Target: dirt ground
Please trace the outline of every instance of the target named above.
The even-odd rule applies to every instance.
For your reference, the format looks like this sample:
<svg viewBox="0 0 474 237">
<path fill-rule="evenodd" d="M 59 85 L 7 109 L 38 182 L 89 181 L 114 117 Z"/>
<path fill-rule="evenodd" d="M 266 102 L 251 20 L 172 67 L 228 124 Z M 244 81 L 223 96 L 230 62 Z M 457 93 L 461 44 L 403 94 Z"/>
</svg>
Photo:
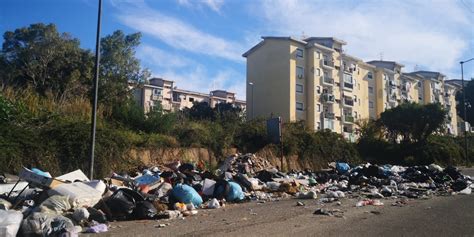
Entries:
<svg viewBox="0 0 474 237">
<path fill-rule="evenodd" d="M 373 206 L 355 207 L 356 199 L 343 199 L 341 205 L 334 203 L 323 205 L 314 200 L 304 200 L 290 199 L 273 202 L 260 203 L 254 202 L 249 203 L 228 205 L 224 208 L 215 210 L 200 210 L 197 215 L 176 220 L 155 220 L 120 222 L 112 222 L 109 232 L 101 234 L 80 235 L 84 236 L 208 236 L 347 236 L 474 236 L 474 195 L 458 195 L 443 197 L 435 197 L 425 200 L 412 200 L 402 207 L 391 205 L 396 201 L 391 199 L 381 200 L 386 205 L 377 207 Z M 323 208 L 331 210 L 338 209 L 343 212 L 343 217 L 316 215 L 312 213 L 319 208 Z M 463 172 L 470 175 L 474 175 L 474 169 L 470 169 Z M 296 206 L 297 201 L 305 202 L 305 206 Z M 159 224 L 167 225 L 159 228 Z"/>
</svg>

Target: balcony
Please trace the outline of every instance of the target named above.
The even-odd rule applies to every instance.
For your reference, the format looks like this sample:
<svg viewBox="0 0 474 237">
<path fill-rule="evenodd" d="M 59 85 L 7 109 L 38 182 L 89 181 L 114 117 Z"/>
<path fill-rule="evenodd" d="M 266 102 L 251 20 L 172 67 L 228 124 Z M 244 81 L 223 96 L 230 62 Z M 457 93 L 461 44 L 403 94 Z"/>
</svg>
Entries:
<svg viewBox="0 0 474 237">
<path fill-rule="evenodd" d="M 324 118 L 333 120 L 334 118 L 335 120 L 335 114 L 334 113 L 326 112 L 328 113 L 324 113 Z"/>
<path fill-rule="evenodd" d="M 343 135 L 345 139 L 351 142 L 356 142 L 356 138 L 354 134 L 353 133 L 345 132 L 344 131 Z"/>
<path fill-rule="evenodd" d="M 344 82 L 343 85 L 343 89 L 352 91 L 354 86 L 352 83 L 350 83 Z"/>
<path fill-rule="evenodd" d="M 322 102 L 325 103 L 334 103 L 335 101 L 335 96 L 329 93 L 323 93 L 322 96 Z"/>
<path fill-rule="evenodd" d="M 159 101 L 163 100 L 163 95 L 152 95 L 151 99 L 154 100 L 161 100 Z"/>
<path fill-rule="evenodd" d="M 330 67 L 330 68 L 334 68 L 334 62 L 328 59 L 323 59 L 323 66 Z"/>
<path fill-rule="evenodd" d="M 323 84 L 330 85 L 332 85 L 330 86 L 334 85 L 334 79 L 326 76 L 323 76 Z"/>
<path fill-rule="evenodd" d="M 396 82 L 392 80 L 389 81 L 389 86 L 393 88 L 396 88 L 398 86 Z"/>
<path fill-rule="evenodd" d="M 350 106 L 350 107 L 354 106 L 354 101 L 353 99 L 349 99 L 346 97 L 342 100 L 344 101 L 344 105 L 346 106 Z"/>
<path fill-rule="evenodd" d="M 349 115 L 344 115 L 344 123 L 352 123 L 350 124 L 354 123 L 354 119 L 355 120 L 353 116 Z"/>
</svg>

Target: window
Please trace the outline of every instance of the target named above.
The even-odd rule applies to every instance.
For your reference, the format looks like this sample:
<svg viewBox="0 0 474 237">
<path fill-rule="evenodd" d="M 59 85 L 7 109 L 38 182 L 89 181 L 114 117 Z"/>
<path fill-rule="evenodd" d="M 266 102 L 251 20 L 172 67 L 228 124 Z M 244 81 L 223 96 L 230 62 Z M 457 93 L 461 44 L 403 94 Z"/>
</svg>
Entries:
<svg viewBox="0 0 474 237">
<path fill-rule="evenodd" d="M 417 98 L 421 101 L 424 99 L 421 97 Z"/>
<path fill-rule="evenodd" d="M 153 89 L 153 95 L 158 95 L 158 96 L 162 94 L 162 89 Z"/>
<path fill-rule="evenodd" d="M 297 48 L 296 53 L 296 57 L 299 58 L 303 58 L 303 49 Z"/>
<path fill-rule="evenodd" d="M 373 94 L 374 90 L 373 92 L 373 87 L 369 86 L 368 88 L 369 94 Z"/>
<path fill-rule="evenodd" d="M 368 72 L 367 77 L 369 79 L 373 79 L 373 73 L 372 72 Z"/>
<path fill-rule="evenodd" d="M 343 81 L 344 79 L 344 83 L 353 84 L 353 80 L 352 75 L 348 74 L 344 74 Z"/>
<path fill-rule="evenodd" d="M 316 86 L 316 92 L 319 94 L 321 94 L 321 87 L 320 86 Z"/>
<path fill-rule="evenodd" d="M 194 98 L 190 97 L 189 96 L 189 101 L 192 102 L 194 102 Z"/>
<path fill-rule="evenodd" d="M 357 111 L 354 111 L 354 118 L 357 118 L 358 116 L 358 115 Z"/>
<path fill-rule="evenodd" d="M 296 92 L 299 93 L 303 93 L 303 85 L 297 84 L 296 85 Z"/>
<path fill-rule="evenodd" d="M 369 101 L 369 108 L 374 108 L 374 103 L 371 101 Z"/>
<path fill-rule="evenodd" d="M 299 102 L 296 102 L 296 110 L 301 111 L 303 111 L 303 103 Z"/>
<path fill-rule="evenodd" d="M 317 122 L 317 128 L 318 130 L 321 129 L 320 122 Z"/>
<path fill-rule="evenodd" d="M 321 76 L 321 70 L 318 68 L 316 68 L 315 73 L 316 76 Z"/>
<path fill-rule="evenodd" d="M 304 75 L 304 69 L 303 67 L 297 66 L 296 69 L 296 77 L 300 79 L 303 79 Z"/>
<path fill-rule="evenodd" d="M 420 80 L 417 84 L 417 85 L 420 89 L 422 86 L 422 82 Z"/>
<path fill-rule="evenodd" d="M 315 54 L 315 58 L 317 59 L 321 59 L 321 52 L 317 51 Z"/>
<path fill-rule="evenodd" d="M 317 112 L 321 112 L 321 105 L 319 104 L 317 104 L 316 109 Z"/>
</svg>

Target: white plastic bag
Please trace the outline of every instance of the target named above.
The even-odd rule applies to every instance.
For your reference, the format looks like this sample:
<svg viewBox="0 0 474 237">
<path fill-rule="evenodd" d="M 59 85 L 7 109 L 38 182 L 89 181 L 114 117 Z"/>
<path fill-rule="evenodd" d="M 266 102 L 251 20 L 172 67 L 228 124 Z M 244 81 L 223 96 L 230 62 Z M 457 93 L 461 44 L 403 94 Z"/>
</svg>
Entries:
<svg viewBox="0 0 474 237">
<path fill-rule="evenodd" d="M 23 218 L 23 214 L 19 211 L 10 210 L 6 211 L 4 210 L 0 210 L 0 236 L 9 237 L 14 237 L 16 236 L 21 224 Z"/>
</svg>

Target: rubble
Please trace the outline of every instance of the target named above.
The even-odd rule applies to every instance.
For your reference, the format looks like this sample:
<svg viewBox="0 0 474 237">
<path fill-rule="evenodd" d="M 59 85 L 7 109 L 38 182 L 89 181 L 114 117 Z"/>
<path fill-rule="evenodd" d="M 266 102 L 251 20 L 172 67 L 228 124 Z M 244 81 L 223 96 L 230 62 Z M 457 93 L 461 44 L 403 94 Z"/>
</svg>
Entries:
<svg viewBox="0 0 474 237">
<path fill-rule="evenodd" d="M 457 168 L 448 166 L 444 168 L 438 165 L 405 167 L 393 165 L 378 166 L 370 164 L 353 165 L 342 162 L 334 162 L 329 164 L 330 169 L 314 172 L 309 170 L 299 171 L 281 172 L 264 159 L 251 154 L 236 154 L 225 159 L 216 171 L 205 170 L 202 164 L 183 163 L 179 160 L 160 167 L 149 167 L 136 174 L 121 174 L 115 173 L 103 180 L 90 180 L 79 170 L 56 177 L 38 169 L 23 168 L 18 176 L 8 175 L 0 176 L 0 232 L 12 237 L 18 234 L 29 235 L 74 235 L 82 231 L 88 233 L 107 232 L 111 227 L 107 224 L 111 221 L 155 219 L 180 219 L 197 214 L 201 208 L 210 209 L 225 208 L 227 202 L 237 203 L 251 201 L 262 203 L 288 198 L 307 199 L 307 203 L 297 202 L 295 206 L 316 205 L 324 206 L 333 205 L 342 206 L 342 199 L 356 200 L 353 205 L 362 208 L 366 206 L 383 206 L 385 201 L 394 206 L 406 206 L 410 199 L 425 199 L 437 195 L 471 194 L 473 186 L 471 177 L 463 175 Z M 318 208 L 313 214 L 343 217 L 343 211 L 336 209 Z M 168 224 L 156 224 L 157 228 L 164 228 Z M 378 216 L 381 211 L 371 211 Z M 250 215 L 257 215 L 251 208 Z"/>
</svg>

